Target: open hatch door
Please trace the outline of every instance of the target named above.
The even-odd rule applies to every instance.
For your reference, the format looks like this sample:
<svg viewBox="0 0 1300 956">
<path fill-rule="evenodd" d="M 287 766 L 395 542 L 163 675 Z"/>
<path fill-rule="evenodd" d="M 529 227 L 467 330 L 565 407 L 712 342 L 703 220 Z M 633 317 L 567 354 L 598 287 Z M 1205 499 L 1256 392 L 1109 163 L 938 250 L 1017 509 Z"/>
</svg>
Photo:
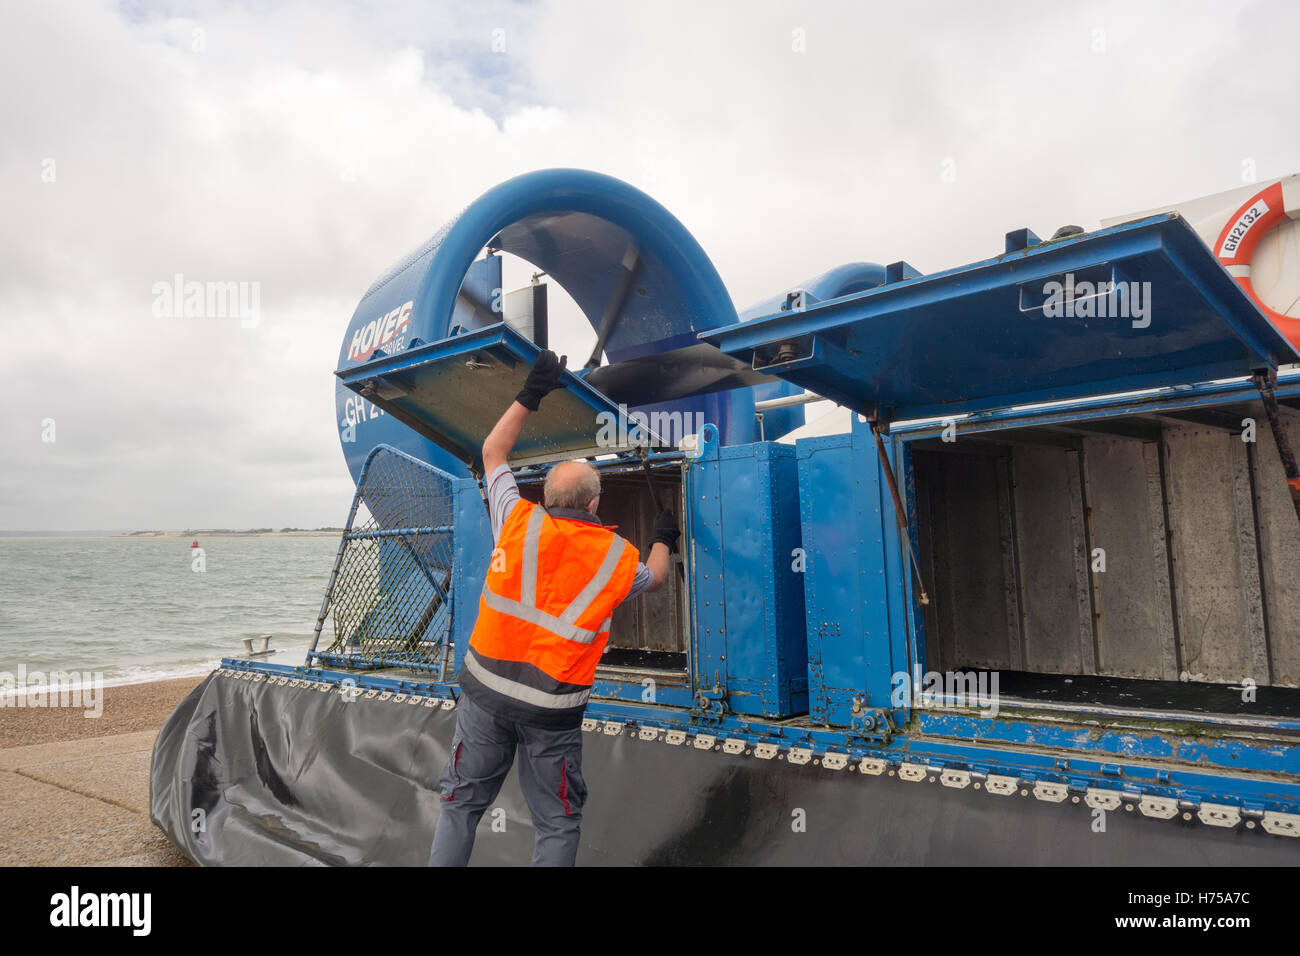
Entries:
<svg viewBox="0 0 1300 956">
<path fill-rule="evenodd" d="M 1177 214 L 1164 214 L 1094 232 L 1041 243 L 1025 231 L 1009 234 L 1007 255 L 933 275 L 905 279 L 798 311 L 786 311 L 704 333 L 699 337 L 766 374 L 779 376 L 866 415 L 896 420 L 946 416 L 997 407 L 1056 401 L 1236 377 L 1300 360 L 1294 349 L 1231 278 L 1196 233 Z M 1117 285 L 1098 294 L 1098 282 Z M 1066 290 L 1053 298 L 1055 282 Z"/>
<path fill-rule="evenodd" d="M 335 373 L 344 385 L 470 465 L 477 468 L 482 441 L 522 387 L 540 348 L 509 326 L 497 324 L 413 348 Z M 619 446 L 600 439 L 619 435 L 620 426 L 630 439 L 661 445 L 657 435 L 620 415 L 620 407 L 569 371 L 561 377 L 566 386 L 551 393 L 527 421 L 509 459 L 513 466 L 571 458 L 605 455 L 619 450 Z"/>
</svg>

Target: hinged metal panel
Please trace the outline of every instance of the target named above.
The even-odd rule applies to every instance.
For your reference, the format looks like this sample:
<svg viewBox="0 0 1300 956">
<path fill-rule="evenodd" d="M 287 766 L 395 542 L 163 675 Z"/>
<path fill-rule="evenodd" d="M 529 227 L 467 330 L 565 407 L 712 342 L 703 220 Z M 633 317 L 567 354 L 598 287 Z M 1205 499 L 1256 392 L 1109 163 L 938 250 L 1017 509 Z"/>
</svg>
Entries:
<svg viewBox="0 0 1300 956">
<path fill-rule="evenodd" d="M 1298 359 L 1296 352 L 1225 271 L 1194 231 L 1178 215 L 1165 214 L 1095 232 L 1042 243 L 970 266 L 896 282 L 799 311 L 782 312 L 700 335 L 763 373 L 781 377 L 868 415 L 892 405 L 894 419 L 919 418 L 1233 377 Z M 1118 283 L 1124 291 L 1089 295 L 1083 283 Z M 1053 296 L 1055 282 L 1079 293 Z"/>
<path fill-rule="evenodd" d="M 469 464 L 477 459 L 483 439 L 517 394 L 541 349 L 510 327 L 499 324 L 413 348 L 335 373 L 346 386 Z M 567 387 L 552 392 L 528 419 L 509 459 L 516 466 L 532 463 L 606 454 L 619 450 L 617 441 L 642 435 L 656 445 L 660 440 L 636 423 L 623 420 L 625 435 L 620 435 L 618 405 L 568 371 L 561 377 Z"/>
</svg>

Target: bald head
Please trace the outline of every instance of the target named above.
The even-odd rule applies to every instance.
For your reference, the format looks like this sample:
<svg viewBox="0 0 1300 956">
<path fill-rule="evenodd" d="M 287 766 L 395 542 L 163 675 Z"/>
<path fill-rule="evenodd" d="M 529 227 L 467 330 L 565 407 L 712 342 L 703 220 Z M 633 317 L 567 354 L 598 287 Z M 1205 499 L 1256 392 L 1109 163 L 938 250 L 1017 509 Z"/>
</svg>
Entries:
<svg viewBox="0 0 1300 956">
<path fill-rule="evenodd" d="M 595 503 L 601 493 L 599 473 L 586 461 L 571 461 L 556 465 L 548 472 L 544 484 L 544 503 L 546 507 L 560 507 L 595 512 Z"/>
</svg>

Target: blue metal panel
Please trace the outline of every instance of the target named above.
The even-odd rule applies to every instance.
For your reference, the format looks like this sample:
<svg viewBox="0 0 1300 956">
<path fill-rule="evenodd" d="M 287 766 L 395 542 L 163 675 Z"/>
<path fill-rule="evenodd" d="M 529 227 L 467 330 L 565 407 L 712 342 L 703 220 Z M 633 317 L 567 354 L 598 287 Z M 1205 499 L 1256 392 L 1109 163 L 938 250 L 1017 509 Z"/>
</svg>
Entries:
<svg viewBox="0 0 1300 956">
<path fill-rule="evenodd" d="M 764 716 L 775 717 L 808 712 L 807 642 L 802 574 L 796 570 L 795 552 L 801 546 L 797 459 L 794 447 L 769 442 L 753 446 L 767 492 L 764 508 L 771 525 L 771 543 L 762 553 L 764 563 L 765 633 L 766 671 L 774 676 L 774 691 L 765 695 Z"/>
<path fill-rule="evenodd" d="M 1192 765 L 1210 765 L 1246 771 L 1280 772 L 1300 776 L 1300 748 L 1275 744 L 1269 747 L 1243 739 L 1224 738 L 1218 731 L 1214 736 L 1197 736 L 1153 726 L 1145 732 L 1136 725 L 1119 730 L 1104 730 L 1096 727 L 1013 719 L 1006 716 L 991 720 L 958 713 L 918 711 L 916 732 L 933 737 L 950 737 L 962 740 L 977 740 L 988 745 L 1015 744 L 1057 749 L 1058 754 L 1071 752 L 1096 756 L 1108 754 L 1128 760 L 1180 760 Z M 927 745 L 935 753 L 972 753 L 968 744 L 942 744 L 931 740 Z M 1075 757 L 1067 757 L 1069 763 L 1075 763 Z"/>
<path fill-rule="evenodd" d="M 727 694 L 726 632 L 727 620 L 723 589 L 724 564 L 723 499 L 720 472 L 718 434 L 716 427 L 709 425 L 700 434 L 702 445 L 699 456 L 690 461 L 684 480 L 687 501 L 685 539 L 690 550 L 691 636 L 690 670 L 695 691 L 711 700 L 719 700 Z"/>
<path fill-rule="evenodd" d="M 839 649 L 863 629 L 861 604 L 856 598 L 858 565 L 863 559 L 855 525 L 850 519 L 854 512 L 856 487 L 851 476 L 851 440 L 848 435 L 797 442 L 803 555 L 805 563 L 805 606 L 809 677 L 809 714 L 817 724 L 831 723 L 828 686 L 855 685 L 863 683 L 859 674 L 844 674 Z M 825 670 L 828 665 L 833 672 L 828 680 Z"/>
<path fill-rule="evenodd" d="M 899 568 L 897 527 L 873 438 L 865 427 L 856 422 L 850 434 L 797 441 L 803 549 L 805 553 L 805 612 L 807 624 L 810 718 L 819 723 L 849 727 L 866 710 L 889 710 L 896 727 L 907 720 L 907 709 L 892 706 L 893 674 L 910 669 L 907 647 L 908 608 Z"/>
<path fill-rule="evenodd" d="M 762 714 L 761 687 L 777 678 L 767 667 L 767 645 L 776 635 L 766 628 L 765 594 L 769 581 L 763 570 L 766 556 L 770 567 L 772 517 L 765 479 L 756 466 L 752 445 L 722 448 L 718 454 L 724 579 L 704 599 L 722 600 L 725 610 L 725 637 L 728 707 L 735 713 Z"/>
<path fill-rule="evenodd" d="M 726 608 L 729 704 L 731 711 L 779 717 L 806 711 L 807 690 L 806 645 L 803 617 L 803 582 L 793 565 L 798 538 L 797 470 L 793 447 L 768 443 L 722 448 L 719 458 L 722 499 L 725 578 L 721 594 Z"/>
<path fill-rule="evenodd" d="M 734 713 L 782 717 L 806 711 L 807 702 L 802 582 L 792 566 L 792 553 L 798 543 L 797 476 L 792 448 L 771 443 L 720 447 L 714 428 L 708 427 L 700 456 L 689 461 L 686 476 L 686 499 L 689 503 L 686 537 L 691 549 L 692 673 L 697 690 L 715 699 L 726 697 L 726 707 Z"/>
<path fill-rule="evenodd" d="M 1296 360 L 1296 352 L 1228 275 L 1197 235 L 1178 216 L 1166 214 L 1092 233 L 1049 242 L 966 267 L 897 282 L 796 313 L 781 313 L 701 335 L 727 353 L 867 414 L 882 406 L 893 408 L 893 418 L 920 417 L 1225 378 Z M 1145 284 L 1149 314 L 1133 318 L 1046 318 L 1042 308 L 1047 283 L 1067 275 Z M 1112 310 L 1119 300 L 1113 295 L 1102 298 Z"/>
</svg>

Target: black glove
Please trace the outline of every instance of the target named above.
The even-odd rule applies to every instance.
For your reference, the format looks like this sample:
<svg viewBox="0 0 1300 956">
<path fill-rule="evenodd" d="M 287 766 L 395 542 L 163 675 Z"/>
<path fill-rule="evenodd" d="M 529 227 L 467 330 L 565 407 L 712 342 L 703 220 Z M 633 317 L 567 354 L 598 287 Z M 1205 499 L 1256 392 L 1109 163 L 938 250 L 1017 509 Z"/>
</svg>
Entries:
<svg viewBox="0 0 1300 956">
<path fill-rule="evenodd" d="M 656 518 L 654 524 L 653 542 L 666 544 L 671 554 L 675 552 L 677 543 L 680 533 L 675 515 L 670 510 L 663 510 Z"/>
<path fill-rule="evenodd" d="M 565 368 L 567 356 L 557 358 L 556 354 L 550 350 L 544 350 L 536 360 L 525 381 L 524 387 L 516 397 L 516 401 L 531 411 L 536 412 L 542 399 L 550 392 L 558 388 L 563 388 L 568 386 L 558 381 Z"/>
</svg>

